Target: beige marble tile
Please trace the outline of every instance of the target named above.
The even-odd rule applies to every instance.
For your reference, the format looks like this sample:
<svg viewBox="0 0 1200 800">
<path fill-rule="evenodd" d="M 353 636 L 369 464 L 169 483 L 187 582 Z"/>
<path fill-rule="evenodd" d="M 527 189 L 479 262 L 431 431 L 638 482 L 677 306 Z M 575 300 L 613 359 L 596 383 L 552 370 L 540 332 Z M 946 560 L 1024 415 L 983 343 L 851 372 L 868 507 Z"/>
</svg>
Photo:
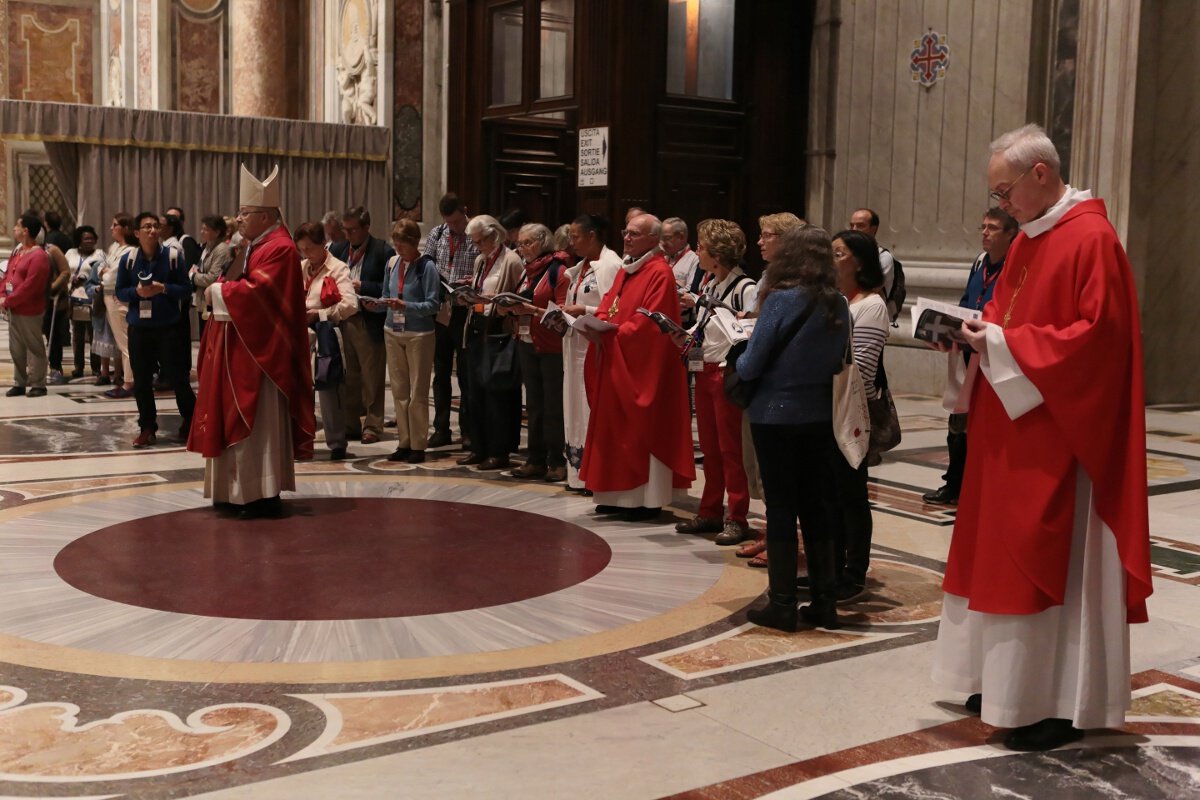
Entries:
<svg viewBox="0 0 1200 800">
<path fill-rule="evenodd" d="M 291 726 L 288 717 L 276 709 L 255 704 L 236 704 L 213 706 L 196 711 L 184 720 L 171 713 L 150 709 L 126 711 L 109 718 L 80 725 L 80 707 L 69 703 L 24 703 L 26 693 L 15 687 L 0 688 L 0 780 L 61 783 L 107 780 L 160 775 L 197 769 L 238 759 L 278 741 Z"/>
<path fill-rule="evenodd" d="M 326 730 L 312 745 L 285 760 L 291 761 L 528 713 L 596 699 L 603 696 L 588 687 L 561 675 L 483 684 L 412 690 L 295 696 L 321 707 L 327 718 Z"/>
</svg>

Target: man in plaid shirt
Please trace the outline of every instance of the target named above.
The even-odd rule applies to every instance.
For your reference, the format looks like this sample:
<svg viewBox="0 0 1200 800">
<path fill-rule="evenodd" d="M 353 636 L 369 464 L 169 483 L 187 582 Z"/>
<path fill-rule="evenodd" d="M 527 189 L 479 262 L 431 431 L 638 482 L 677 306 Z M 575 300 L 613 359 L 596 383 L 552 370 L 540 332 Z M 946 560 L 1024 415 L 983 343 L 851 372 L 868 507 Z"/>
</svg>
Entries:
<svg viewBox="0 0 1200 800">
<path fill-rule="evenodd" d="M 427 444 L 431 448 L 446 446 L 451 443 L 450 425 L 451 375 L 457 355 L 460 402 L 459 426 L 462 432 L 468 430 L 466 414 L 470 389 L 468 370 L 465 365 L 465 354 L 463 337 L 468 309 L 464 305 L 451 307 L 448 323 L 443 324 L 445 313 L 440 314 L 436 328 L 436 342 L 433 383 L 435 412 L 433 421 L 434 431 Z M 455 193 L 446 193 L 439 202 L 439 210 L 444 222 L 430 230 L 423 252 L 433 258 L 444 281 L 452 285 L 470 280 L 479 251 L 465 232 L 469 218 L 466 207 Z M 464 447 L 470 444 L 463 433 Z"/>
</svg>

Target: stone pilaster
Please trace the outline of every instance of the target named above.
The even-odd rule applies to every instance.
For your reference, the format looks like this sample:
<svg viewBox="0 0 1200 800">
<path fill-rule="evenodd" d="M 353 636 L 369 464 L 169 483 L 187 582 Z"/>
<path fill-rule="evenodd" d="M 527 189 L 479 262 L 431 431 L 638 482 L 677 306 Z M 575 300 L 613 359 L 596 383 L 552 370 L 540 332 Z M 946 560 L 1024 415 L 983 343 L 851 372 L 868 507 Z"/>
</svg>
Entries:
<svg viewBox="0 0 1200 800">
<path fill-rule="evenodd" d="M 288 76 L 286 66 L 289 62 L 286 50 L 288 37 L 287 26 L 292 18 L 282 11 L 278 0 L 230 0 L 232 111 L 233 115 L 283 118 L 288 116 L 288 81 L 295 81 L 295 76 Z"/>
</svg>

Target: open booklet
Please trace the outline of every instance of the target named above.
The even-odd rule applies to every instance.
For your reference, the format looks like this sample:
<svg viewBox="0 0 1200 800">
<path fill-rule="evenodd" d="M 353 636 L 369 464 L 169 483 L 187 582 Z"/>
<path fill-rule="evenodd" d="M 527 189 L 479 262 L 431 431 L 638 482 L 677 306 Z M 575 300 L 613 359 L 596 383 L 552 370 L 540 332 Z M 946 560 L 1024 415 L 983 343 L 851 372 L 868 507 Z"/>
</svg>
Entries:
<svg viewBox="0 0 1200 800">
<path fill-rule="evenodd" d="M 519 295 L 510 292 L 506 292 L 495 295 L 487 295 L 479 293 L 469 285 L 461 285 L 455 286 L 441 280 L 442 285 L 450 297 L 455 300 L 461 299 L 465 304 L 470 305 L 493 303 L 506 307 L 510 307 L 528 303 L 528 299 Z"/>
<path fill-rule="evenodd" d="M 915 339 L 947 347 L 955 345 L 964 350 L 969 350 L 961 334 L 961 326 L 966 319 L 979 320 L 982 315 L 980 311 L 919 297 L 912 310 L 912 334 Z"/>
<path fill-rule="evenodd" d="M 673 333 L 684 335 L 688 335 L 687 331 L 667 316 L 660 311 L 651 311 L 645 308 L 640 307 L 635 311 L 653 320 L 662 333 L 669 335 Z"/>
</svg>

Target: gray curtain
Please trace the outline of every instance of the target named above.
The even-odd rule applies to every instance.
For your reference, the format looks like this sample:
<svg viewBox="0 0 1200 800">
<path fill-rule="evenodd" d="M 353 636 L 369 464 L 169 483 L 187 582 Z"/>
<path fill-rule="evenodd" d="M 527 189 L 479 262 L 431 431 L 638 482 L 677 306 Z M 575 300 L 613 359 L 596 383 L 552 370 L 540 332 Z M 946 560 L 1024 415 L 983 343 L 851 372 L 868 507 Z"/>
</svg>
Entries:
<svg viewBox="0 0 1200 800">
<path fill-rule="evenodd" d="M 181 206 L 188 216 L 187 228 L 194 233 L 201 217 L 208 214 L 235 215 L 238 207 L 239 166 L 242 162 L 261 179 L 279 163 L 282 211 L 289 227 L 318 219 L 325 211 L 363 204 L 376 220 L 373 233 L 385 236 L 391 212 L 389 160 L 390 138 L 386 128 L 48 103 L 0 100 L 0 138 L 42 140 L 61 186 L 79 221 L 107 232 L 110 218 L 121 210 L 135 214 L 144 210 L 160 212 L 169 206 Z"/>
</svg>

